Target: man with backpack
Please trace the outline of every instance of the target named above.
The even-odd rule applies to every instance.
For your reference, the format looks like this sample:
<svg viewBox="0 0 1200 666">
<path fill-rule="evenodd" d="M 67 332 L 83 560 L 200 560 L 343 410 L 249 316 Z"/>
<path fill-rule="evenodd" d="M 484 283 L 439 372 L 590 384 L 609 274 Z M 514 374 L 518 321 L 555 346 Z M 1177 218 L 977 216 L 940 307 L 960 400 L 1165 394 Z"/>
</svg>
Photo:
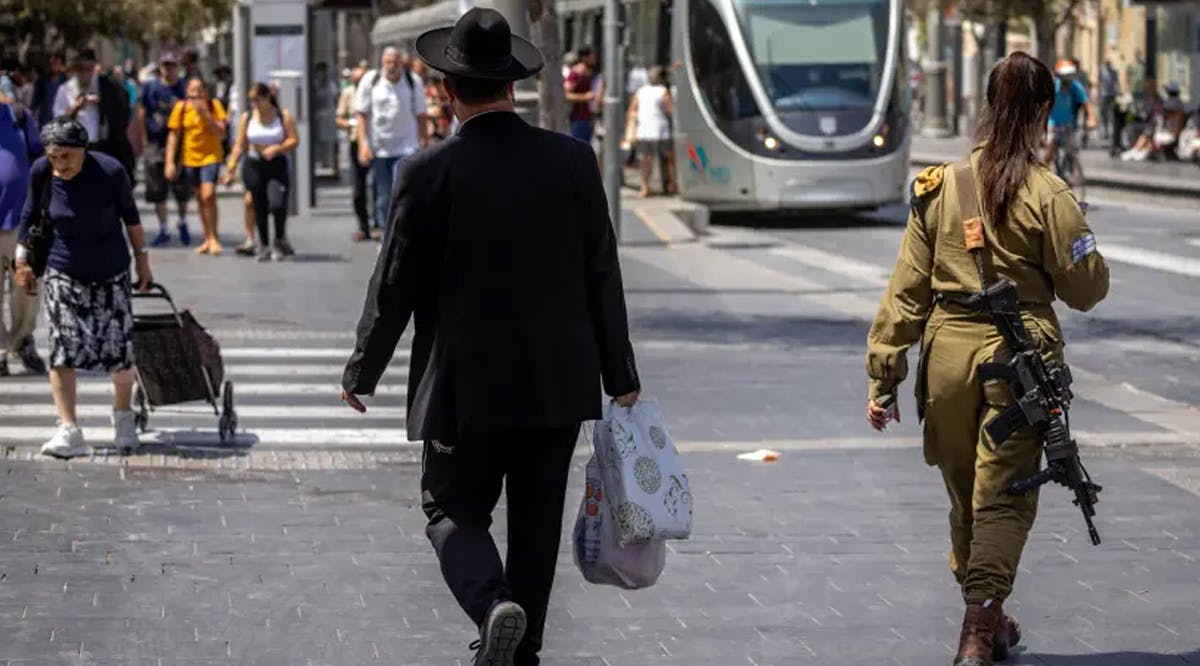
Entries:
<svg viewBox="0 0 1200 666">
<path fill-rule="evenodd" d="M 375 217 L 372 237 L 381 237 L 387 216 L 389 200 L 398 166 L 402 160 L 415 154 L 425 144 L 419 129 L 426 116 L 424 83 L 406 67 L 407 57 L 398 49 L 388 46 L 382 53 L 380 69 L 368 71 L 360 80 L 356 94 L 357 133 L 360 165 L 371 168 L 374 185 Z"/>
<path fill-rule="evenodd" d="M 33 334 L 37 322 L 38 298 L 24 289 L 11 287 L 9 300 L 11 325 L 6 327 L 4 320 L 5 301 L 2 297 L 5 284 L 11 284 L 16 255 L 17 237 L 20 218 L 30 187 L 30 165 L 43 151 L 36 119 L 28 109 L 19 109 L 11 103 L 0 103 L 0 377 L 9 375 L 8 357 L 10 353 L 20 359 L 27 373 L 44 374 L 47 368 L 34 347 Z"/>
</svg>

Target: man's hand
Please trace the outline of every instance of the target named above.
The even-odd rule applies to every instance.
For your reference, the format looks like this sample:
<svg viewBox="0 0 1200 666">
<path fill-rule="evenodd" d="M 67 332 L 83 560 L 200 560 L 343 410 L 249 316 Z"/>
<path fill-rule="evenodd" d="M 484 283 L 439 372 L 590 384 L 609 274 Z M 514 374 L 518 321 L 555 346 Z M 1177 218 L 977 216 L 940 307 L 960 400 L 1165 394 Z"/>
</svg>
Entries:
<svg viewBox="0 0 1200 666">
<path fill-rule="evenodd" d="M 153 274 L 150 265 L 148 254 L 142 253 L 137 255 L 135 267 L 138 282 L 137 287 L 138 291 L 143 292 L 148 291 L 153 281 Z"/>
<path fill-rule="evenodd" d="M 374 156 L 370 147 L 366 142 L 361 142 L 359 148 L 358 160 L 361 166 L 365 168 L 370 166 Z"/>
<path fill-rule="evenodd" d="M 179 170 L 176 164 L 169 162 L 164 167 L 164 176 L 168 181 L 173 182 L 177 180 L 179 176 Z"/>
<path fill-rule="evenodd" d="M 37 296 L 38 290 L 37 279 L 32 269 L 25 260 L 18 260 L 16 264 L 14 279 L 17 287 L 23 289 L 31 296 Z"/>
<path fill-rule="evenodd" d="M 362 413 L 366 413 L 367 410 L 365 406 L 357 396 L 344 390 L 341 393 L 341 399 L 357 412 Z"/>
<path fill-rule="evenodd" d="M 615 398 L 616 403 L 623 408 L 632 408 L 638 401 L 640 394 L 640 390 L 639 390 Z"/>
<path fill-rule="evenodd" d="M 888 422 L 894 419 L 898 424 L 900 421 L 900 414 L 897 401 L 893 398 L 893 402 L 887 407 L 880 406 L 873 400 L 869 401 L 867 407 L 867 417 L 868 421 L 875 430 L 881 432 L 886 429 Z"/>
</svg>

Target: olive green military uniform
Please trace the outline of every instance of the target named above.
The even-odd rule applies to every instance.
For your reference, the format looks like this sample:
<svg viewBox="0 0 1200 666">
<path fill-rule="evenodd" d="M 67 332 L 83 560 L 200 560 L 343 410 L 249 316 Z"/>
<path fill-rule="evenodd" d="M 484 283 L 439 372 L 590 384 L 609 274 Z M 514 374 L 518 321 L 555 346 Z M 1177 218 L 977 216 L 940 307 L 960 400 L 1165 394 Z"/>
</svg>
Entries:
<svg viewBox="0 0 1200 666">
<path fill-rule="evenodd" d="M 961 209 L 954 164 L 926 169 L 913 184 L 913 205 L 896 267 L 869 334 L 867 361 L 871 398 L 892 393 L 907 374 L 906 350 L 921 339 L 916 392 L 918 412 L 924 419 L 924 450 L 926 463 L 940 467 L 950 500 L 951 566 L 968 603 L 1006 599 L 1011 591 L 1020 556 L 1036 515 L 1037 493 L 1014 497 L 1004 491 L 1011 482 L 1030 476 L 1039 469 L 1043 441 L 1033 427 L 1023 428 L 995 451 L 982 426 L 1014 402 L 1009 387 L 997 379 L 981 385 L 977 367 L 985 361 L 1006 361 L 1007 349 L 989 317 L 935 296 L 979 291 L 981 285 L 974 259 L 966 247 L 963 222 L 980 214 Z M 1074 309 L 1088 311 L 1108 294 L 1109 273 L 1077 201 L 1067 186 L 1046 168 L 1034 167 L 1002 224 L 984 220 L 986 241 L 997 276 L 1015 282 L 1027 328 L 1045 356 L 1062 358 L 1061 328 L 1051 305 L 1056 296 Z M 979 153 L 977 148 L 971 162 L 977 168 Z"/>
</svg>

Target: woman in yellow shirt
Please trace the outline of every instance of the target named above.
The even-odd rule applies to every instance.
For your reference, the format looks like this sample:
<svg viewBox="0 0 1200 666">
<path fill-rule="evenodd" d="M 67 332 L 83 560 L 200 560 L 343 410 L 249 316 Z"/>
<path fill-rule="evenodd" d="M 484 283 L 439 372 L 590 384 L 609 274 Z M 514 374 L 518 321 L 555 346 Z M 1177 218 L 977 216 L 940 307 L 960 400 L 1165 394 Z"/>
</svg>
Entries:
<svg viewBox="0 0 1200 666">
<path fill-rule="evenodd" d="M 227 123 L 226 111 L 220 101 L 209 98 L 204 81 L 196 76 L 188 81 L 187 99 L 176 102 L 168 121 L 169 136 L 167 144 L 165 175 L 172 182 L 181 176 L 187 177 L 195 189 L 205 241 L 196 251 L 201 254 L 218 255 L 222 250 L 217 231 L 216 185 L 223 157 L 222 140 L 226 133 Z"/>
</svg>

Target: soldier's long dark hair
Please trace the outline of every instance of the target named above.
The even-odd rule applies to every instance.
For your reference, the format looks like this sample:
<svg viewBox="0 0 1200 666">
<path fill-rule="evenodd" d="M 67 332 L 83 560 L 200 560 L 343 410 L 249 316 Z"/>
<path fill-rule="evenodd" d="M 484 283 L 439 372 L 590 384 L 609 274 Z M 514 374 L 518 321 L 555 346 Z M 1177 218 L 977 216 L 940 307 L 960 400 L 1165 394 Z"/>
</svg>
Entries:
<svg viewBox="0 0 1200 666">
<path fill-rule="evenodd" d="M 1023 52 L 1014 52 L 999 63 L 990 73 L 986 95 L 987 102 L 977 137 L 984 145 L 979 162 L 978 178 L 982 199 L 981 204 L 985 218 L 995 226 L 1005 223 L 1013 201 L 1029 175 L 1030 170 L 1039 160 L 1038 154 L 1046 129 L 1048 112 L 1055 96 L 1054 81 L 1050 70 L 1040 61 Z"/>
</svg>

